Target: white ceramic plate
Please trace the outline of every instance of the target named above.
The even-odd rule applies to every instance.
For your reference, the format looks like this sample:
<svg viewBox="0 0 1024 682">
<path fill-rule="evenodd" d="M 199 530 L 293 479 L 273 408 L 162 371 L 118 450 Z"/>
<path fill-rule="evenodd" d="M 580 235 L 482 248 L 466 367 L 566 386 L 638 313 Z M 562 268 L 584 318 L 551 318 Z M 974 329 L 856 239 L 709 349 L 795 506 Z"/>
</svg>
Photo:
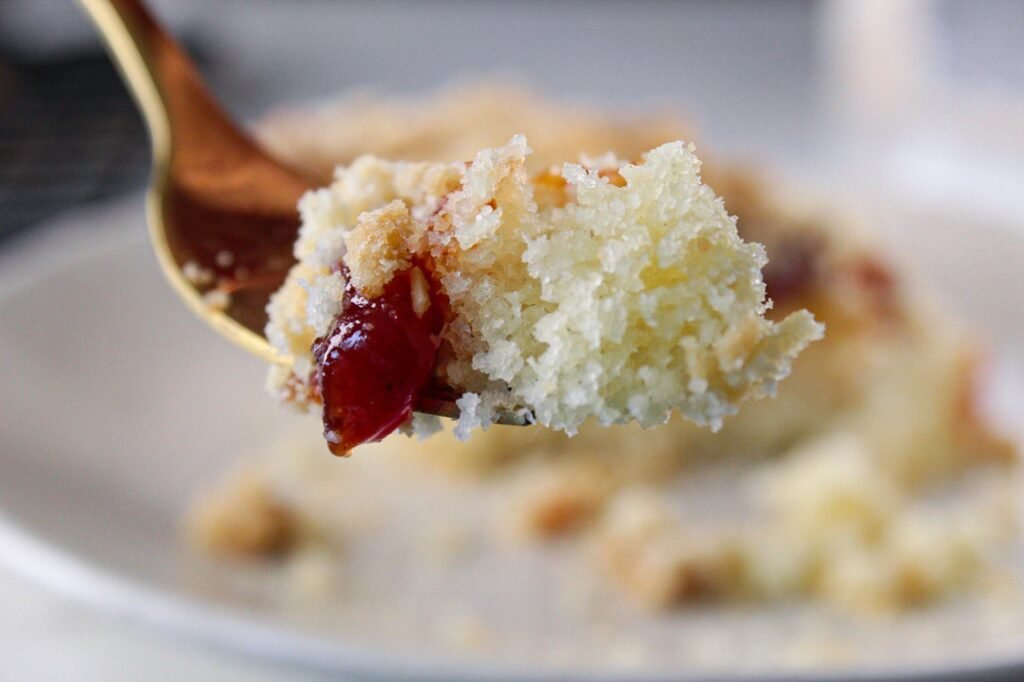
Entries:
<svg viewBox="0 0 1024 682">
<path fill-rule="evenodd" d="M 553 679 L 684 678 L 708 671 L 675 668 L 621 669 L 594 666 L 571 657 L 559 665 L 524 644 L 517 654 L 465 656 L 438 652 L 418 618 L 454 598 L 442 581 L 415 581 L 400 559 L 358 569 L 356 595 L 337 601 L 296 604 L 282 597 L 280 570 L 273 565 L 256 567 L 217 563 L 189 553 L 181 541 L 179 523 L 184 505 L 195 489 L 221 472 L 238 455 L 296 427 L 291 418 L 262 396 L 262 363 L 234 349 L 189 315 L 162 281 L 143 235 L 141 200 L 133 200 L 76 213 L 0 253 L 0 557 L 29 576 L 77 598 L 181 632 L 258 655 L 327 670 L 353 672 L 384 679 Z M 1017 407 L 1015 357 L 1024 336 L 1024 309 L 1019 301 L 1024 261 L 1024 232 L 1012 225 L 980 224 L 944 211 L 942 216 L 906 213 L 894 243 L 912 254 L 949 302 L 988 336 L 1002 361 L 995 390 L 998 406 L 1012 415 Z M 952 648 L 942 638 L 916 641 L 918 657 L 894 655 L 861 668 L 807 671 L 807 679 L 949 677 L 1024 671 L 1024 605 L 1019 618 L 992 639 Z M 486 577 L 494 574 L 492 612 L 523 628 L 555 633 L 560 624 L 547 606 L 547 589 L 534 566 L 501 564 L 505 571 L 477 575 L 476 589 L 488 593 Z M 725 680 L 792 678 L 777 671 L 740 668 Z M 748 622 L 725 613 L 704 627 L 736 628 Z M 416 528 L 401 528 L 379 539 L 386 546 Z M 686 632 L 686 620 L 674 624 Z"/>
</svg>

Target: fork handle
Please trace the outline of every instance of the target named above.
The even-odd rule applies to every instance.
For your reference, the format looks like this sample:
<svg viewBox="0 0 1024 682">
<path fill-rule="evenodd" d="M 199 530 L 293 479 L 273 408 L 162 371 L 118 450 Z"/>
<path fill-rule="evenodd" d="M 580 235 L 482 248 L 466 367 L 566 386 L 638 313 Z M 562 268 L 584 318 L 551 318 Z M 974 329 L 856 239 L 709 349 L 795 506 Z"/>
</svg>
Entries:
<svg viewBox="0 0 1024 682">
<path fill-rule="evenodd" d="M 242 149 L 253 147 L 253 142 L 241 132 L 207 90 L 198 71 L 183 49 L 160 25 L 140 0 L 79 0 L 100 34 L 144 117 L 149 131 L 156 168 L 166 163 L 195 169 L 212 166 L 221 167 L 225 164 L 224 149 L 235 147 Z"/>
</svg>

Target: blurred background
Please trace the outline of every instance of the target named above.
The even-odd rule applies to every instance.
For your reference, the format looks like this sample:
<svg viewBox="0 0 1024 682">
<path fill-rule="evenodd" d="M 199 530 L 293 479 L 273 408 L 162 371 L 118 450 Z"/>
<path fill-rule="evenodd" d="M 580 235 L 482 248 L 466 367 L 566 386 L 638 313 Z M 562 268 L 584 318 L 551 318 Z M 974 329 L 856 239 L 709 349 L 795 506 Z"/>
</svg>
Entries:
<svg viewBox="0 0 1024 682">
<path fill-rule="evenodd" d="M 153 0 L 152 5 L 193 54 L 216 91 L 236 116 L 250 122 L 277 106 L 334 96 L 353 87 L 405 92 L 425 91 L 449 82 L 495 73 L 518 78 L 549 94 L 630 110 L 668 103 L 690 114 L 702 143 L 729 154 L 782 165 L 842 167 L 878 181 L 928 185 L 928 192 L 956 189 L 956 165 L 967 155 L 983 161 L 989 205 L 1014 193 L 1024 163 L 1024 4 L 1016 0 L 827 0 L 627 2 L 593 1 L 540 2 L 261 0 Z M 143 126 L 86 20 L 72 0 L 3 0 L 0 13 L 0 239 L 77 205 L 143 186 L 148 153 Z"/>
<path fill-rule="evenodd" d="M 666 105 L 687 112 L 702 147 L 846 189 L 851 184 L 921 202 L 954 196 L 958 207 L 998 214 L 1019 228 L 1024 177 L 1024 2 L 1018 0 L 742 0 L 698 1 L 523 0 L 151 0 L 149 4 L 188 48 L 217 95 L 240 120 L 254 122 L 276 108 L 335 97 L 354 88 L 406 93 L 426 92 L 449 82 L 499 75 L 518 79 L 553 97 L 589 102 L 628 112 Z M 8 250 L 51 218 L 122 194 L 136 194 L 146 185 L 149 157 L 145 128 L 86 18 L 73 0 L 0 0 L 0 251 Z M 188 649 L 121 624 L 102 624 L 30 589 L 0 575 L 0 632 L 19 633 L 21 640 L 6 641 L 17 656 L 0 655 L 0 679 L 25 679 L 17 661 L 50 662 L 58 674 L 75 669 L 77 679 L 126 679 L 123 659 L 98 655 L 132 645 L 139 676 L 187 662 L 206 679 L 243 680 L 271 674 L 239 658 L 213 659 L 211 651 Z M 64 658 L 50 660 L 56 640 Z M 297 672 L 272 679 L 308 679 Z"/>
</svg>

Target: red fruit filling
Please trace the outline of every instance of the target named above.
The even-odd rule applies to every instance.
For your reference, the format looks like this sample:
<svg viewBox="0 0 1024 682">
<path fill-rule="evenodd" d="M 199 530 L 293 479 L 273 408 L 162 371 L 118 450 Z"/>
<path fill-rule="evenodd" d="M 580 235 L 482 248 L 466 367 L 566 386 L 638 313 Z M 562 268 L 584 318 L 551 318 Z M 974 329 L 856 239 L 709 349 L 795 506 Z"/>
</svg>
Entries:
<svg viewBox="0 0 1024 682">
<path fill-rule="evenodd" d="M 332 453 L 345 456 L 354 446 L 383 439 L 408 419 L 420 394 L 427 388 L 433 373 L 444 318 L 436 292 L 429 292 L 431 304 L 421 315 L 416 312 L 412 290 L 414 283 L 413 268 L 396 274 L 379 297 L 368 299 L 361 295 L 349 281 L 347 270 L 342 269 L 347 281 L 342 311 L 336 318 L 330 332 L 314 342 L 312 349 L 317 365 L 314 380 L 323 405 L 324 433 Z"/>
</svg>

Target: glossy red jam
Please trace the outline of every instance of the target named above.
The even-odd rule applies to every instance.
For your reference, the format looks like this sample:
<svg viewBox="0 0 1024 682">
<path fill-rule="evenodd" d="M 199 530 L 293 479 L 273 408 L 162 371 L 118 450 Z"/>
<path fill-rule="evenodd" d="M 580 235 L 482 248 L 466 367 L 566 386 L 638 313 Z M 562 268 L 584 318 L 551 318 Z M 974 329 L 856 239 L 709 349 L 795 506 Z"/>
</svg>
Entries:
<svg viewBox="0 0 1024 682">
<path fill-rule="evenodd" d="M 324 433 L 332 453 L 345 456 L 354 446 L 382 439 L 408 419 L 420 394 L 428 385 L 433 374 L 443 317 L 436 294 L 431 295 L 431 304 L 421 317 L 413 306 L 411 269 L 395 275 L 379 297 L 368 299 L 359 294 L 351 284 L 346 285 L 343 308 L 328 335 L 315 341 L 312 348 L 317 367 L 315 383 L 323 404 Z"/>
</svg>

